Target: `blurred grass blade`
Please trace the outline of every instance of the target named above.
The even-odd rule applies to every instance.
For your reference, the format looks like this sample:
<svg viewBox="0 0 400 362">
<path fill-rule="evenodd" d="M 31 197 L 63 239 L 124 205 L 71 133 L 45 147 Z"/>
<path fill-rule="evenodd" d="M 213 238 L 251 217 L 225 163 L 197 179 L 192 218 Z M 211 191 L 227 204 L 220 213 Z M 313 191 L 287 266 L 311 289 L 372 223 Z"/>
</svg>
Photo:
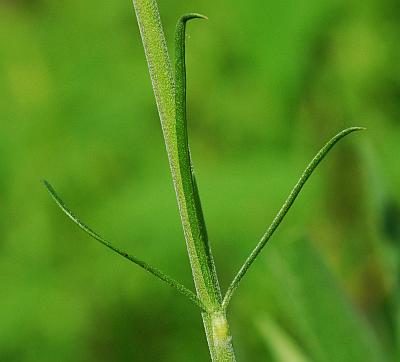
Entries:
<svg viewBox="0 0 400 362">
<path fill-rule="evenodd" d="M 269 311 L 275 321 L 290 335 L 292 340 L 297 341 L 305 355 L 313 361 L 339 362 L 374 362 L 397 361 L 400 359 L 387 359 L 387 352 L 382 344 L 382 334 L 373 328 L 374 324 L 369 321 L 346 291 L 342 283 L 328 265 L 326 258 L 315 246 L 318 241 L 313 241 L 306 238 L 299 238 L 293 241 L 285 240 L 274 245 L 263 259 L 260 266 L 264 274 L 271 276 L 265 282 L 265 286 L 269 300 Z"/>
<path fill-rule="evenodd" d="M 347 135 L 355 131 L 363 130 L 366 128 L 358 127 L 351 127 L 342 131 L 332 138 L 316 155 L 308 165 L 281 208 L 264 235 L 250 255 L 246 260 L 229 287 L 225 295 L 223 302 L 223 308 L 227 308 L 230 300 L 234 292 L 247 271 L 255 260 L 288 212 L 304 185 L 313 172 L 319 164 L 338 141 Z"/>
<path fill-rule="evenodd" d="M 307 357 L 300 346 L 296 342 L 284 329 L 270 318 L 265 315 L 256 319 L 255 323 L 257 327 L 269 348 L 276 362 L 311 362 L 310 358 Z"/>
<path fill-rule="evenodd" d="M 139 266 L 177 290 L 180 293 L 187 297 L 190 301 L 203 310 L 206 310 L 200 299 L 191 291 L 183 285 L 158 269 L 135 257 L 117 248 L 94 231 L 77 217 L 66 205 L 48 181 L 44 180 L 44 184 L 54 200 L 57 204 L 67 216 L 83 230 L 93 238 L 113 251 Z"/>
</svg>

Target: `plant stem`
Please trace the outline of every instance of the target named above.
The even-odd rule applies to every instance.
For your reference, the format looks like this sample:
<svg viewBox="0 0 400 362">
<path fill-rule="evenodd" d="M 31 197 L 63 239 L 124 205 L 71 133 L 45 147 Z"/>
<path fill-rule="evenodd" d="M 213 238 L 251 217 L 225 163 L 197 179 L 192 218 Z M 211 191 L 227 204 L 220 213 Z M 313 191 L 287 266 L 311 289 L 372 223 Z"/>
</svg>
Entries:
<svg viewBox="0 0 400 362">
<path fill-rule="evenodd" d="M 209 349 L 211 355 L 212 361 L 219 362 L 234 362 L 236 361 L 234 352 L 232 344 L 232 338 L 230 332 L 229 325 L 224 311 L 217 311 L 213 313 L 202 313 L 203 323 L 205 328 Z"/>
<path fill-rule="evenodd" d="M 221 307 L 221 294 L 217 279 L 211 252 L 208 244 L 205 232 L 201 226 L 203 225 L 202 214 L 197 211 L 192 202 L 198 195 L 193 193 L 193 185 L 188 186 L 186 177 L 187 169 L 182 169 L 182 153 L 188 150 L 182 150 L 182 144 L 177 133 L 177 113 L 175 101 L 175 87 L 173 75 L 157 5 L 156 0 L 133 0 L 151 79 L 159 113 L 172 176 L 191 267 L 198 298 L 201 300 L 207 311 L 202 313 L 203 322 L 212 360 L 218 362 L 235 361 L 228 324 L 225 314 Z"/>
</svg>

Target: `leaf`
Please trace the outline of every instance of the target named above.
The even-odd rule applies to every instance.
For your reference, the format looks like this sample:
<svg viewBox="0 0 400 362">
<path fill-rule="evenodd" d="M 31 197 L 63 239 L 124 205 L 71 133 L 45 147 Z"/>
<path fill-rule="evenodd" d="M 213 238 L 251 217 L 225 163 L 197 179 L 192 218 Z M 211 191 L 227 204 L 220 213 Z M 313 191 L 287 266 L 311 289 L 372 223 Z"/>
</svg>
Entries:
<svg viewBox="0 0 400 362">
<path fill-rule="evenodd" d="M 304 185 L 319 164 L 338 141 L 347 135 L 355 131 L 365 130 L 361 127 L 351 127 L 340 132 L 331 139 L 315 156 L 308 165 L 281 208 L 264 235 L 244 263 L 240 269 L 226 292 L 222 305 L 226 309 L 233 294 L 242 279 L 248 270 L 262 250 L 280 224 L 293 204 Z"/>
<path fill-rule="evenodd" d="M 183 205 L 187 214 L 187 225 L 191 232 L 185 232 L 189 240 L 188 245 L 189 253 L 194 254 L 197 259 L 195 265 L 195 269 L 198 261 L 199 270 L 196 270 L 201 287 L 213 305 L 219 305 L 222 299 L 219 286 L 214 263 L 209 244 L 207 232 L 193 166 L 191 158 L 188 138 L 186 108 L 186 75 L 185 52 L 185 39 L 186 23 L 193 19 L 208 19 L 204 16 L 193 12 L 182 16 L 177 22 L 175 36 L 175 51 L 176 55 L 175 64 L 175 98 L 176 120 L 176 144 L 178 157 L 179 175 L 179 179 L 181 183 L 182 195 L 184 200 Z"/>
<path fill-rule="evenodd" d="M 76 224 L 84 231 L 96 240 L 113 251 L 139 266 L 159 279 L 165 282 L 169 285 L 174 288 L 180 293 L 186 296 L 190 301 L 203 310 L 206 310 L 203 304 L 195 294 L 183 285 L 158 269 L 141 260 L 136 257 L 129 254 L 112 245 L 113 244 L 102 237 L 78 218 L 66 205 L 48 181 L 44 180 L 44 184 L 54 200 L 64 213 Z"/>
</svg>

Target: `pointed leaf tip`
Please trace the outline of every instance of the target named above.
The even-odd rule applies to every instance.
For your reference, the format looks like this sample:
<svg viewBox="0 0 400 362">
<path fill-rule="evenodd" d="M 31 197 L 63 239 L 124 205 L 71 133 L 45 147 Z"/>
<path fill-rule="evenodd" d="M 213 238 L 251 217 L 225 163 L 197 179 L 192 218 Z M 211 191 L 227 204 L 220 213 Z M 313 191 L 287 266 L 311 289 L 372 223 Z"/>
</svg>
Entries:
<svg viewBox="0 0 400 362">
<path fill-rule="evenodd" d="M 130 261 L 134 263 L 148 272 L 177 290 L 180 293 L 185 296 L 194 304 L 204 311 L 208 311 L 203 302 L 190 290 L 182 284 L 160 270 L 145 262 L 112 245 L 112 243 L 99 235 L 77 217 L 66 205 L 49 182 L 45 180 L 42 181 L 54 200 L 64 213 L 76 224 L 84 231 L 93 238 L 108 248 Z"/>
</svg>

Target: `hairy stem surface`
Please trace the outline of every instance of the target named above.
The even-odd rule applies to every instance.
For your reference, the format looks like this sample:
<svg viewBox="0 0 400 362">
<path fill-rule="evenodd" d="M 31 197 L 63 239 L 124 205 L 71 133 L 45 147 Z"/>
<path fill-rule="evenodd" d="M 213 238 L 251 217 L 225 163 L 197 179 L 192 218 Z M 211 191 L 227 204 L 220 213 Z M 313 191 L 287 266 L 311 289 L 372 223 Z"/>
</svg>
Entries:
<svg viewBox="0 0 400 362">
<path fill-rule="evenodd" d="M 185 100 L 186 90 L 184 43 L 185 24 L 192 16 L 181 18 L 177 25 L 176 38 L 177 59 L 176 64 L 176 81 L 178 86 L 175 88 L 173 75 L 157 5 L 156 0 L 133 0 L 149 70 L 160 118 L 177 200 L 194 282 L 198 296 L 207 311 L 202 313 L 203 322 L 205 328 L 211 356 L 213 361 L 224 362 L 235 361 L 227 322 L 224 313 L 221 314 L 221 294 L 211 252 L 209 247 L 197 190 L 197 186 L 191 166 L 190 156 L 187 141 Z"/>
<path fill-rule="evenodd" d="M 211 272 L 201 259 L 205 259 L 204 251 L 197 247 L 198 229 L 193 228 L 192 206 L 188 203 L 189 198 L 185 186 L 186 181 L 183 177 L 180 166 L 176 127 L 175 87 L 171 65 L 168 54 L 164 35 L 156 1 L 152 0 L 133 0 L 144 47 L 155 96 L 158 108 L 172 176 L 188 251 L 195 285 L 199 297 L 210 311 L 218 307 L 218 297 L 210 278 Z"/>
</svg>

